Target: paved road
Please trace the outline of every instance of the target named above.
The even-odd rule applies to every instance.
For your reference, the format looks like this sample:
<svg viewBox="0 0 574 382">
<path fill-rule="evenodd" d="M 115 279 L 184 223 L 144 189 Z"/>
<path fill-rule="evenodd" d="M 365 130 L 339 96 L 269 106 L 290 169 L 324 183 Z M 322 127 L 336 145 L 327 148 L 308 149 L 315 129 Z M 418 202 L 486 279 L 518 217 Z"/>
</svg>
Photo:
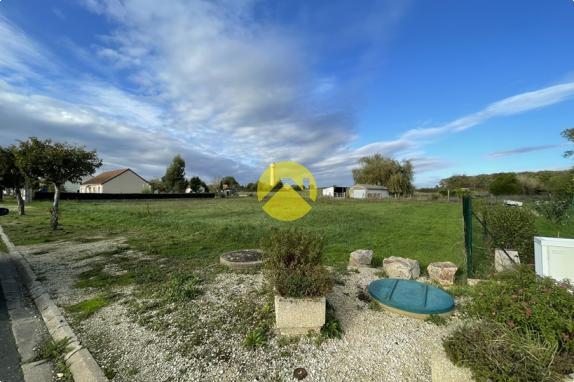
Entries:
<svg viewBox="0 0 574 382">
<path fill-rule="evenodd" d="M 15 344 L 10 321 L 3 292 L 0 285 L 0 382 L 23 382 L 23 378 L 20 365 L 19 355 Z"/>
</svg>

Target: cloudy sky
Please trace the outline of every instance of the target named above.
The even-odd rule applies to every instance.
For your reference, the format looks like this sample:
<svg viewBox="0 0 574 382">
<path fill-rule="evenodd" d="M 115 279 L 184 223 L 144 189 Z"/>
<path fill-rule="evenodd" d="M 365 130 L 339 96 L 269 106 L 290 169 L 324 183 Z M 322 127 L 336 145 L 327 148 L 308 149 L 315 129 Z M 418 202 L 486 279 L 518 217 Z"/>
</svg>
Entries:
<svg viewBox="0 0 574 382">
<path fill-rule="evenodd" d="M 128 166 L 145 177 L 161 176 L 174 154 L 181 154 L 187 162 L 187 174 L 207 179 L 233 174 L 241 183 L 253 182 L 271 161 L 288 160 L 303 163 L 314 173 L 320 185 L 352 183 L 351 171 L 361 156 L 377 153 L 414 161 L 418 186 L 432 185 L 451 174 L 568 168 L 572 163 L 560 155 L 568 147 L 559 132 L 574 125 L 574 2 L 570 0 L 484 1 L 480 0 L 396 1 L 223 0 L 219 1 L 158 0 L 0 0 L 0 146 L 33 136 L 83 144 L 99 153 L 108 169 Z"/>
</svg>

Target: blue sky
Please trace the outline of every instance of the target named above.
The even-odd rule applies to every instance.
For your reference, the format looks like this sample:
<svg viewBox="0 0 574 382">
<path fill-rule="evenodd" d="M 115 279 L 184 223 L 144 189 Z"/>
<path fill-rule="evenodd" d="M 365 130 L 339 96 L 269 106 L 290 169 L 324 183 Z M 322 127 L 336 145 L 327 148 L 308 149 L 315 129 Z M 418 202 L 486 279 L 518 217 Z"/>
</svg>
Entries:
<svg viewBox="0 0 574 382">
<path fill-rule="evenodd" d="M 417 186 L 429 186 L 450 175 L 523 170 L 564 169 L 572 164 L 560 154 L 569 147 L 559 132 L 574 125 L 574 2 L 570 0 L 536 1 L 454 1 L 277 1 L 229 0 L 215 1 L 87 0 L 31 1 L 1 0 L 0 13 L 0 146 L 33 136 L 79 143 L 98 151 L 108 169 L 127 166 L 146 177 L 160 177 L 173 156 L 178 153 L 186 159 L 188 176 L 199 175 L 207 180 L 231 174 L 243 183 L 254 181 L 271 161 L 288 160 L 303 163 L 314 173 L 320 185 L 352 183 L 351 171 L 360 157 L 378 152 L 397 159 L 414 161 Z"/>
</svg>

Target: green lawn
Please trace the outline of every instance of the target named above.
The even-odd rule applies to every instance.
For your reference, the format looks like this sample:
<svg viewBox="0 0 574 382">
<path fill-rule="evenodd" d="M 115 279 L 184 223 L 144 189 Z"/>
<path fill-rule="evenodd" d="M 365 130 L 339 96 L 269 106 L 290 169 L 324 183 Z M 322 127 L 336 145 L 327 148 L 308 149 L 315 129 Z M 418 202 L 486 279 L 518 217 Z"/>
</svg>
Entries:
<svg viewBox="0 0 574 382">
<path fill-rule="evenodd" d="M 28 207 L 26 216 L 20 217 L 12 213 L 8 216 L 0 218 L 0 222 L 15 244 L 26 244 L 59 240 L 87 240 L 95 236 L 126 236 L 133 247 L 153 254 L 182 257 L 200 265 L 217 263 L 219 254 L 227 250 L 256 247 L 261 239 L 274 227 L 298 226 L 318 233 L 325 238 L 325 259 L 327 264 L 341 266 L 347 263 L 349 252 L 361 248 L 373 249 L 375 253 L 375 264 L 380 264 L 384 257 L 395 255 L 419 260 L 422 268 L 434 261 L 452 261 L 460 266 L 464 265 L 461 209 L 458 203 L 399 201 L 392 200 L 379 202 L 365 201 L 322 201 L 315 203 L 311 212 L 303 218 L 293 223 L 284 223 L 274 220 L 263 212 L 259 203 L 253 198 L 233 199 L 136 202 L 79 202 L 63 201 L 61 208 L 61 229 L 53 233 L 49 228 L 49 204 L 45 202 L 34 202 Z M 5 201 L 5 205 L 15 212 L 15 205 Z"/>
</svg>

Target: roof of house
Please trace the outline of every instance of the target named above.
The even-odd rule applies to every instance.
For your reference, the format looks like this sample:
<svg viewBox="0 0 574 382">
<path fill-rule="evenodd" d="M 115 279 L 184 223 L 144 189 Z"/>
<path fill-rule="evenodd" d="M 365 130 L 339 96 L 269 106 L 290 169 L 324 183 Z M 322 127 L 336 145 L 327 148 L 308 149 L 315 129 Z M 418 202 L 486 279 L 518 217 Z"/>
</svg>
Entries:
<svg viewBox="0 0 574 382">
<path fill-rule="evenodd" d="M 104 184 L 117 177 L 129 171 L 139 177 L 147 183 L 147 181 L 132 170 L 128 168 L 114 170 L 101 173 L 94 177 L 83 182 L 82 185 L 94 184 L 99 185 Z"/>
<path fill-rule="evenodd" d="M 368 189 L 375 190 L 388 190 L 388 188 L 384 186 L 378 185 L 359 184 L 356 184 L 351 187 L 352 188 Z"/>
</svg>

